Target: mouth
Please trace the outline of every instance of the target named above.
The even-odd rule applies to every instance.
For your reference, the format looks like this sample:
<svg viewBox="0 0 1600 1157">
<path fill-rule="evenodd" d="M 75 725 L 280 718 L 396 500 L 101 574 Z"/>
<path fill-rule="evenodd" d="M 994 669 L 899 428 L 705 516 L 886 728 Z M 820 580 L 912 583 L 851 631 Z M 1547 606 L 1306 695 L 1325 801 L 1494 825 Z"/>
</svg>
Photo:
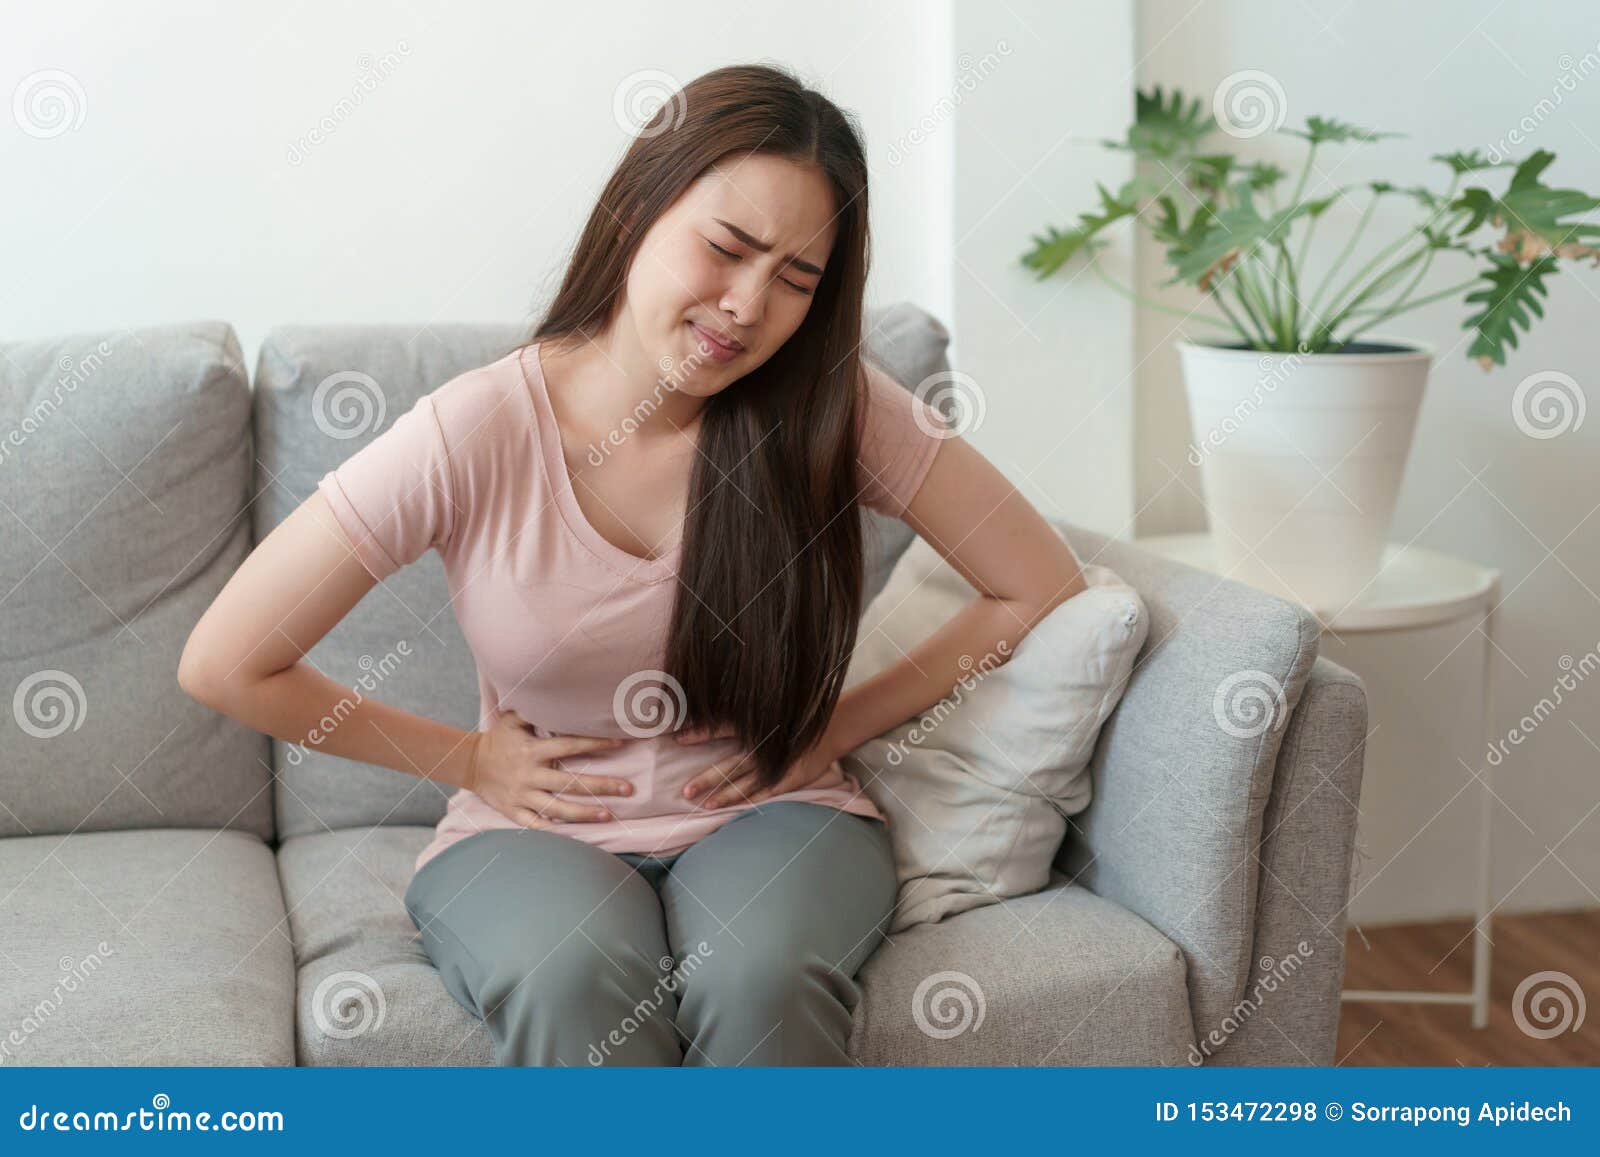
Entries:
<svg viewBox="0 0 1600 1157">
<path fill-rule="evenodd" d="M 709 330 L 697 323 L 692 321 L 688 323 L 693 332 L 703 345 L 707 347 L 707 352 L 713 357 L 719 360 L 729 360 L 743 351 L 744 346 L 735 339 L 723 336 Z"/>
</svg>

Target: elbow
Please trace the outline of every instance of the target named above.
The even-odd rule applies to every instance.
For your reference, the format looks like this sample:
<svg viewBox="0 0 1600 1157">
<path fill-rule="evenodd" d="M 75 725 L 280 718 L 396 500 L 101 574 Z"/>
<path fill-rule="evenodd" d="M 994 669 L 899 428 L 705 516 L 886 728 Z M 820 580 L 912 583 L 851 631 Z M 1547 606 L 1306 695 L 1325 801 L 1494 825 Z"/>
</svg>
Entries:
<svg viewBox="0 0 1600 1157">
<path fill-rule="evenodd" d="M 217 665 L 198 644 L 192 635 L 180 658 L 177 673 L 177 682 L 183 692 L 199 702 L 215 710 L 220 710 L 226 679 L 217 669 Z"/>
</svg>

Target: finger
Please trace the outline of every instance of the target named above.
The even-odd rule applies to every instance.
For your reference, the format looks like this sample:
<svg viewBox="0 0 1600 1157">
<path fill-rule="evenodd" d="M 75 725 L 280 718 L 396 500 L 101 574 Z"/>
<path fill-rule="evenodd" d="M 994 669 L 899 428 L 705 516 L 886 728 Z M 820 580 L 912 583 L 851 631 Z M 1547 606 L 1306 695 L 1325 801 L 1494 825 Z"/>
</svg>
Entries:
<svg viewBox="0 0 1600 1157">
<path fill-rule="evenodd" d="M 535 786 L 553 793 L 562 792 L 586 792 L 592 795 L 626 796 L 633 794 L 633 784 L 628 780 L 616 777 L 580 774 L 557 768 L 537 769 L 532 781 Z"/>
<path fill-rule="evenodd" d="M 758 773 L 753 770 L 733 780 L 726 786 L 716 791 L 705 800 L 704 807 L 717 808 L 743 799 L 748 801 L 758 781 Z"/>
<path fill-rule="evenodd" d="M 684 788 L 684 796 L 691 799 L 729 782 L 742 770 L 748 770 L 747 756 L 741 754 L 727 757 L 712 764 L 705 770 L 695 775 Z"/>
<path fill-rule="evenodd" d="M 544 817 L 575 822 L 602 822 L 614 818 L 607 808 L 569 802 L 544 792 L 532 792 L 527 797 L 527 806 Z"/>
<path fill-rule="evenodd" d="M 615 737 L 595 737 L 571 735 L 559 735 L 542 740 L 541 754 L 547 758 L 558 758 L 567 755 L 599 750 L 609 750 L 620 746 L 626 741 Z"/>
</svg>

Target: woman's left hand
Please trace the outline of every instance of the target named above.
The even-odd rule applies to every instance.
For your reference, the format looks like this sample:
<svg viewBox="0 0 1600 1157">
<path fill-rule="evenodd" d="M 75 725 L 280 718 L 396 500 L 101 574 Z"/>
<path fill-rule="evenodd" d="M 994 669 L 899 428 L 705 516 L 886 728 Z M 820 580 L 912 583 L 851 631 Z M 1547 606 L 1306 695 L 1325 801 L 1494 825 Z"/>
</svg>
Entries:
<svg viewBox="0 0 1600 1157">
<path fill-rule="evenodd" d="M 748 752 L 739 752 L 713 764 L 690 780 L 683 790 L 684 797 L 692 800 L 706 794 L 702 803 L 705 808 L 716 808 L 743 800 L 755 803 L 809 786 L 827 776 L 837 757 L 830 744 L 825 740 L 812 748 L 789 767 L 777 783 L 767 788 L 758 787 L 757 768 Z M 679 743 L 691 744 L 722 736 L 685 731 L 678 739 Z"/>
</svg>

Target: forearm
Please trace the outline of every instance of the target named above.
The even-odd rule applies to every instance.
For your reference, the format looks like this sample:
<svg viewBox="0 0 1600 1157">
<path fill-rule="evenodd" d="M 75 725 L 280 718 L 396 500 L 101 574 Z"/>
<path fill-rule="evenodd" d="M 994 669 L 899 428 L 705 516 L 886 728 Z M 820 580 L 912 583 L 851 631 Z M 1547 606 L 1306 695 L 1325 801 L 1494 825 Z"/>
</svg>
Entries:
<svg viewBox="0 0 1600 1157">
<path fill-rule="evenodd" d="M 218 695 L 207 695 L 205 700 L 212 708 L 268 735 L 318 751 L 396 770 L 452 786 L 463 786 L 468 782 L 473 733 L 388 705 L 330 679 L 303 660 L 279 672 Z"/>
<path fill-rule="evenodd" d="M 829 727 L 829 741 L 836 756 L 918 715 L 944 698 L 964 679 L 977 679 L 1010 659 L 1021 640 L 1054 606 L 1041 607 L 1020 601 L 978 596 L 906 655 L 878 673 L 843 692 Z"/>
</svg>

